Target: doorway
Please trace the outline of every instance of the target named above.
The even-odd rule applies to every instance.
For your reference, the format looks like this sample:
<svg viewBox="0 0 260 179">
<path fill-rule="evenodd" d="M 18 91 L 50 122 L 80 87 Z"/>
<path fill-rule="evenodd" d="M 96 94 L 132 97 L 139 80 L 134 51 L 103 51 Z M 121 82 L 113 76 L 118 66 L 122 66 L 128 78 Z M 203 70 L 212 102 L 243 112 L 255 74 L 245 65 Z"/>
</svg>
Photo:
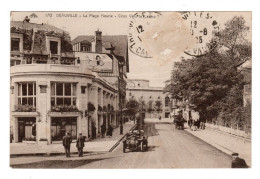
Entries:
<svg viewBox="0 0 260 179">
<path fill-rule="evenodd" d="M 18 120 L 18 142 L 22 142 L 23 140 L 28 141 L 36 141 L 36 118 L 34 117 L 19 117 Z"/>
</svg>

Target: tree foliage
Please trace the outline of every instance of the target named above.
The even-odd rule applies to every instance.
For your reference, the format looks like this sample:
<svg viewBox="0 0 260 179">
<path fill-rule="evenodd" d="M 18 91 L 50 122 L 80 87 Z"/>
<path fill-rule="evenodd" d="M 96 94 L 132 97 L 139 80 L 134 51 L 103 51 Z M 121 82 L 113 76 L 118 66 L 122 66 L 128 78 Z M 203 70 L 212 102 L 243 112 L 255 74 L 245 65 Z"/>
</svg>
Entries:
<svg viewBox="0 0 260 179">
<path fill-rule="evenodd" d="M 232 20 L 228 21 L 224 28 L 220 33 L 219 46 L 209 54 L 196 58 L 186 59 L 182 58 L 179 62 L 175 62 L 172 71 L 171 78 L 165 88 L 166 91 L 171 93 L 174 98 L 178 100 L 188 100 L 190 103 L 195 105 L 200 114 L 202 120 L 212 121 L 225 126 L 242 128 L 244 126 L 245 120 L 243 116 L 243 88 L 244 82 L 242 73 L 236 68 L 247 60 L 251 58 L 251 45 L 245 38 L 246 34 L 249 29 L 245 24 L 243 17 L 234 17 Z"/>
</svg>

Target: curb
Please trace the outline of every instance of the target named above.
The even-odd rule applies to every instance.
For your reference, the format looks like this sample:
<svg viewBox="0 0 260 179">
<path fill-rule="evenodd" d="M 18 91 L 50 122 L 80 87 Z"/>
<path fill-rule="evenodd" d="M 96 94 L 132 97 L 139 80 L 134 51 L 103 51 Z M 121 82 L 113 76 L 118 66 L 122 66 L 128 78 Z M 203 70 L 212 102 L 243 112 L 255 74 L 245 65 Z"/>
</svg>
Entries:
<svg viewBox="0 0 260 179">
<path fill-rule="evenodd" d="M 113 147 L 112 145 L 112 148 L 108 151 L 111 152 L 120 144 L 120 143 L 125 137 L 127 133 L 125 133 Z M 129 131 L 134 129 L 137 125 L 136 123 Z"/>
<path fill-rule="evenodd" d="M 42 153 L 33 153 L 17 154 L 10 154 L 10 158 L 20 157 L 25 156 L 43 156 L 48 157 L 52 156 L 65 155 L 65 152 L 46 152 Z M 108 153 L 104 151 L 105 152 L 98 152 L 90 151 L 86 151 L 82 153 L 85 154 L 89 154 L 84 156 L 88 156 L 101 154 Z M 69 154 L 78 154 L 78 152 L 72 152 Z"/>
</svg>

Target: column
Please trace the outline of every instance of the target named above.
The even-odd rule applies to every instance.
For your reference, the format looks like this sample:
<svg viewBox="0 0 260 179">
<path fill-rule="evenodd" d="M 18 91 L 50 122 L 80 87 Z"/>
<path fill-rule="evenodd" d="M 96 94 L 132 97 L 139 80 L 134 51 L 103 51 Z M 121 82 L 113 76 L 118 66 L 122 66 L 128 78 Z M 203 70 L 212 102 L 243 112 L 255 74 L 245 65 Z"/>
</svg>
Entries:
<svg viewBox="0 0 260 179">
<path fill-rule="evenodd" d="M 95 109 L 92 116 L 92 119 L 96 126 L 95 127 L 97 128 L 98 120 L 97 122 L 98 118 L 97 112 L 98 110 L 98 89 L 97 87 L 92 85 L 90 88 L 91 92 L 91 100 L 93 104 L 95 107 Z M 97 134 L 97 130 L 95 131 Z M 92 136 L 92 132 L 91 130 L 91 134 Z M 92 125 L 91 128 L 92 130 Z"/>
</svg>

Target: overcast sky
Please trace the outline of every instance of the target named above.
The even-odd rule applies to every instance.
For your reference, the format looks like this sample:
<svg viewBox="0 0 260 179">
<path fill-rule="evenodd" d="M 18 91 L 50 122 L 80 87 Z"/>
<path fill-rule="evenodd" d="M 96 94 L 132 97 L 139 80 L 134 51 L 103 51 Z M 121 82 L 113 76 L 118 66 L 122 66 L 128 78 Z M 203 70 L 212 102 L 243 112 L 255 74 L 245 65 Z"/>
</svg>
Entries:
<svg viewBox="0 0 260 179">
<path fill-rule="evenodd" d="M 164 86 L 164 81 L 170 78 L 171 69 L 174 61 L 178 60 L 182 56 L 184 56 L 184 48 L 192 42 L 184 38 L 187 34 L 188 30 L 182 22 L 182 19 L 179 18 L 176 12 L 162 12 L 160 16 L 154 20 L 145 20 L 140 22 L 149 24 L 149 30 L 145 29 L 147 33 L 142 36 L 143 41 L 142 47 L 144 47 L 153 58 L 144 58 L 136 55 L 129 51 L 130 73 L 128 74 L 128 78 L 137 79 L 146 79 L 150 80 L 150 86 Z M 65 30 L 69 32 L 72 40 L 79 35 L 94 35 L 94 31 L 98 29 L 102 32 L 103 35 L 127 35 L 129 31 L 129 24 L 132 18 L 128 16 L 134 14 L 134 12 L 68 12 L 34 12 L 37 16 L 37 18 L 31 18 L 31 23 L 46 23 Z M 211 16 L 220 24 L 220 28 L 223 28 L 226 22 L 236 16 L 243 16 L 246 21 L 246 25 L 251 28 L 251 12 L 210 12 Z M 11 12 L 11 20 L 18 21 L 22 21 L 25 16 L 30 16 L 33 12 Z M 251 31 L 248 37 L 251 40 Z M 69 15 L 72 17 L 63 17 Z"/>
</svg>

